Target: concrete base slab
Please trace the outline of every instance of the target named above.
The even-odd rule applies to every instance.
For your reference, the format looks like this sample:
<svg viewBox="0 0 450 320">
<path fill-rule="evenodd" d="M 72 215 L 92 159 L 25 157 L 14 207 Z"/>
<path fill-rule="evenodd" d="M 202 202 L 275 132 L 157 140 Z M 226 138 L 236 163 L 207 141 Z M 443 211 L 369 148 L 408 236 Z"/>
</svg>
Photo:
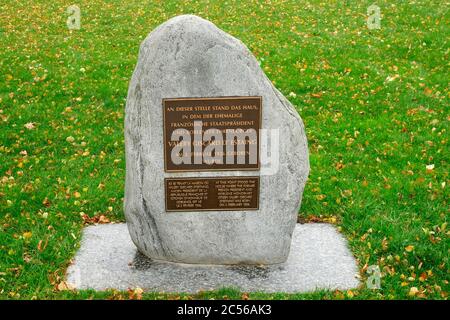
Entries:
<svg viewBox="0 0 450 320">
<path fill-rule="evenodd" d="M 174 293 L 179 292 L 195 293 L 201 291 L 232 287 L 248 292 L 283 292 L 287 293 L 306 292 L 322 289 L 337 289 L 344 290 L 357 287 L 359 283 L 357 263 L 347 246 L 346 239 L 330 224 L 297 224 L 294 231 L 290 254 L 288 260 L 282 264 L 266 266 L 245 266 L 191 265 L 151 260 L 139 253 L 130 238 L 126 223 L 88 226 L 84 230 L 80 248 L 67 272 L 67 282 L 79 289 L 93 289 L 98 290 L 115 289 L 122 290 L 139 287 L 147 291 Z"/>
</svg>

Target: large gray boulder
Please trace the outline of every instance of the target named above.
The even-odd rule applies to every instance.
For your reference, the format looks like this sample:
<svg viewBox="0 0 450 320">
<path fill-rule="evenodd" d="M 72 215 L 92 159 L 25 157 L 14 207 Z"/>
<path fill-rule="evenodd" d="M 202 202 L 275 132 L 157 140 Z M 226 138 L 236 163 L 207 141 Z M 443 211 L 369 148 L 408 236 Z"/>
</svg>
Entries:
<svg viewBox="0 0 450 320">
<path fill-rule="evenodd" d="M 213 23 L 192 15 L 184 15 L 173 18 L 156 28 L 141 44 L 138 62 L 129 85 L 125 121 L 126 178 L 124 211 L 132 240 L 142 253 L 153 259 L 187 263 L 210 264 L 271 264 L 285 262 L 289 253 L 291 238 L 297 219 L 304 187 L 309 171 L 308 149 L 303 123 L 295 109 L 273 85 L 260 68 L 257 61 L 242 42 L 216 27 Z M 163 125 L 162 99 L 182 97 L 219 97 L 224 96 L 262 96 L 262 129 L 279 129 L 278 164 L 276 170 L 244 171 L 184 172 L 168 173 L 164 170 Z M 250 176 L 260 176 L 260 195 L 259 210 L 247 211 L 165 212 L 164 178 L 181 177 Z"/>
</svg>

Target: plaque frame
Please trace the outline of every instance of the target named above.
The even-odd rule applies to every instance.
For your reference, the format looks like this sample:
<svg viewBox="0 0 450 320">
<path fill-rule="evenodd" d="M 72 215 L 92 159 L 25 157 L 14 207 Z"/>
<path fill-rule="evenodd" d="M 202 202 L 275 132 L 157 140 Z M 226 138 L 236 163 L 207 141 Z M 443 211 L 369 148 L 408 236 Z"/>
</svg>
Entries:
<svg viewBox="0 0 450 320">
<path fill-rule="evenodd" d="M 163 123 L 162 127 L 163 133 L 163 144 L 164 168 L 164 172 L 168 173 L 175 172 L 203 172 L 226 171 L 259 171 L 261 168 L 260 157 L 261 149 L 260 151 L 261 141 L 261 134 L 260 130 L 262 129 L 262 111 L 263 105 L 262 96 L 221 96 L 219 97 L 189 97 L 167 98 L 162 98 L 162 111 Z M 259 99 L 259 129 L 257 133 L 258 141 L 257 150 L 257 166 L 253 168 L 244 168 L 240 167 L 226 168 L 220 168 L 180 169 L 176 170 L 167 168 L 167 157 L 166 153 L 167 143 L 166 130 L 165 103 L 166 101 L 197 100 L 201 100 L 205 101 L 212 100 L 231 100 L 250 99 Z M 195 164 L 191 164 L 191 166 L 195 167 Z M 234 166 L 239 166 L 239 164 L 235 164 Z"/>
<path fill-rule="evenodd" d="M 164 178 L 164 184 L 165 206 L 165 212 L 168 213 L 193 212 L 197 212 L 200 211 L 205 212 L 210 211 L 234 211 L 238 212 L 251 211 L 258 211 L 260 208 L 260 186 L 261 182 L 260 179 L 260 175 L 256 176 L 231 176 L 209 177 L 178 177 Z M 256 197 L 256 207 L 246 208 L 231 208 L 219 209 L 215 208 L 211 209 L 200 209 L 196 208 L 192 209 L 186 208 L 168 210 L 168 204 L 167 181 L 170 180 L 207 180 L 230 179 L 250 179 L 256 179 L 257 182 L 255 187 Z"/>
</svg>

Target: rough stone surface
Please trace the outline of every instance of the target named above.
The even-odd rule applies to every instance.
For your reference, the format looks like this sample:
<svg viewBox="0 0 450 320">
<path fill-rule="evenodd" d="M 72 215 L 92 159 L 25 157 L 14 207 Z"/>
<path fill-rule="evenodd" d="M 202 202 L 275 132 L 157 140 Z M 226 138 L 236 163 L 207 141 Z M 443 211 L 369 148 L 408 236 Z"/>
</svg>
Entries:
<svg viewBox="0 0 450 320">
<path fill-rule="evenodd" d="M 203 290 L 209 290 L 230 287 L 238 288 L 243 291 L 280 292 L 292 293 L 313 291 L 319 289 L 350 289 L 358 286 L 358 271 L 356 261 L 347 247 L 346 241 L 331 224 L 297 224 L 294 231 L 291 251 L 288 259 L 285 263 L 266 266 L 233 266 L 180 264 L 176 263 L 152 261 L 137 251 L 131 240 L 125 224 L 111 224 L 85 227 L 83 234 L 81 247 L 68 271 L 67 281 L 79 289 L 105 290 L 111 288 L 122 290 L 139 287 L 148 291 L 165 292 L 186 292 L 193 293 Z"/>
<path fill-rule="evenodd" d="M 176 17 L 159 26 L 141 44 L 138 62 L 129 86 L 125 120 L 126 170 L 125 202 L 124 209 L 131 238 L 140 251 L 150 258 L 175 262 L 213 264 L 270 264 L 284 262 L 289 254 L 292 233 L 295 227 L 303 190 L 309 171 L 307 142 L 302 121 L 294 108 L 288 101 L 272 84 L 260 68 L 257 61 L 242 42 L 222 31 L 210 22 L 192 15 Z M 260 210 L 256 211 L 225 211 L 165 213 L 164 178 L 179 177 L 244 176 L 261 174 L 257 171 L 164 173 L 162 99 L 184 97 L 219 97 L 224 96 L 262 96 L 262 129 L 280 129 L 279 162 L 279 171 L 272 175 L 260 175 Z"/>
</svg>

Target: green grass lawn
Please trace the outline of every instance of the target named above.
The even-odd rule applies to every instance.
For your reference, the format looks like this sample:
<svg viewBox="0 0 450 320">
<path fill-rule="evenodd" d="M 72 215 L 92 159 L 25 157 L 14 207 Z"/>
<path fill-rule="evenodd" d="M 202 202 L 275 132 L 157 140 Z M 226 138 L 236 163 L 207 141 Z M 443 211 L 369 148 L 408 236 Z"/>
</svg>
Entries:
<svg viewBox="0 0 450 320">
<path fill-rule="evenodd" d="M 193 13 L 210 20 L 224 30 L 243 41 L 255 55 L 268 76 L 296 107 L 305 122 L 309 144 L 311 171 L 299 217 L 303 220 L 334 222 L 346 236 L 359 264 L 362 283 L 359 289 L 344 292 L 326 291 L 299 295 L 242 293 L 231 288 L 192 296 L 144 293 L 144 298 L 291 298 L 447 299 L 449 286 L 449 165 L 449 8 L 441 1 L 376 1 L 382 12 L 381 30 L 369 30 L 366 25 L 367 9 L 371 1 L 280 0 L 264 1 L 184 1 L 172 0 L 150 1 L 1 1 L 0 9 L 0 299 L 57 298 L 132 298 L 136 296 L 127 292 L 64 291 L 64 273 L 79 245 L 83 225 L 97 221 L 124 221 L 122 206 L 125 170 L 123 124 L 128 83 L 137 60 L 139 44 L 153 28 L 175 15 Z M 67 8 L 71 3 L 81 6 L 81 29 L 71 31 L 66 27 Z M 369 265 L 378 265 L 382 273 L 381 290 L 371 290 L 365 286 Z"/>
</svg>

